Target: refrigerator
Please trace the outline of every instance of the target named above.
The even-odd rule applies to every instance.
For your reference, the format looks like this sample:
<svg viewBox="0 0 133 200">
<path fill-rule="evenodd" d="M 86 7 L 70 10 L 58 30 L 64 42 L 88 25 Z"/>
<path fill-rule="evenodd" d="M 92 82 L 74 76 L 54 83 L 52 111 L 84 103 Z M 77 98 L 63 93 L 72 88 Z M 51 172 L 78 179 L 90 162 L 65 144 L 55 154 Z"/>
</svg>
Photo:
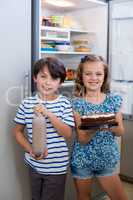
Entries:
<svg viewBox="0 0 133 200">
<path fill-rule="evenodd" d="M 64 62 L 66 69 L 76 70 L 81 58 L 86 55 L 92 53 L 102 55 L 107 60 L 108 47 L 107 49 L 108 31 L 108 4 L 103 1 L 72 0 L 70 1 L 75 6 L 69 7 L 58 7 L 55 5 L 48 4 L 47 1 L 39 0 L 38 1 L 34 0 L 32 7 L 32 45 L 32 63 L 39 58 L 43 58 L 47 56 L 56 56 Z M 65 200 L 76 200 L 76 193 L 72 177 L 69 169 L 66 185 Z M 95 179 L 93 186 L 92 199 L 94 200 L 99 199 L 97 200 L 103 199 L 105 194 Z M 71 98 L 72 96 L 73 84 L 73 80 L 66 80 L 61 89 L 61 93 Z M 88 41 L 88 50 L 84 51 L 80 50 L 77 51 L 76 46 L 74 46 L 74 41 Z M 72 143 L 68 142 L 69 149 L 71 155 L 73 140 L 70 142 Z M 32 91 L 34 94 L 35 90 L 33 82 L 32 85 Z M 82 43 L 82 45 L 87 46 Z"/>
<path fill-rule="evenodd" d="M 71 70 L 76 70 L 77 66 L 80 61 L 81 57 L 87 54 L 92 53 L 102 55 L 107 60 L 107 50 L 108 12 L 108 5 L 105 1 L 89 0 L 75 0 L 69 1 L 74 5 L 71 7 L 64 7 L 63 5 L 60 7 L 47 3 L 47 1 L 41 0 L 37 1 L 33 0 L 32 8 L 33 12 L 32 17 L 32 29 L 33 33 L 32 38 L 32 63 L 39 58 L 47 56 L 55 56 L 64 61 L 66 69 Z M 64 82 L 64 88 L 69 89 L 73 86 L 73 82 L 69 80 Z M 34 91 L 34 85 L 32 82 L 32 91 Z M 84 48 L 84 49 L 79 50 L 78 46 Z"/>
<path fill-rule="evenodd" d="M 109 5 L 110 7 L 110 38 L 109 42 L 110 46 L 110 51 L 109 57 L 110 61 L 111 81 L 111 90 L 119 94 L 123 97 L 123 104 L 122 109 L 125 129 L 125 133 L 121 140 L 121 154 L 120 171 L 120 175 L 122 179 L 126 181 L 133 182 L 133 163 L 132 152 L 133 152 L 132 148 L 133 136 L 132 132 L 133 128 L 133 35 L 131 31 L 133 27 L 133 0 L 116 0 L 114 1 L 110 1 Z"/>
<path fill-rule="evenodd" d="M 31 95 L 31 87 L 34 92 L 34 85 L 31 86 L 31 67 L 34 61 L 39 58 L 38 56 L 39 51 L 37 51 L 39 42 L 38 43 L 39 37 L 34 38 L 32 32 L 34 32 L 36 36 L 39 32 L 38 26 L 39 22 L 35 23 L 34 19 L 38 16 L 36 12 L 40 13 L 39 12 L 39 6 L 37 2 L 41 1 L 36 0 L 36 7 L 34 7 L 34 0 L 13 0 L 11 1 L 5 0 L 1 1 L 0 12 L 0 22 L 1 26 L 0 39 L 0 60 L 1 66 L 0 81 L 0 91 L 1 99 L 0 97 L 1 109 L 1 123 L 0 128 L 1 132 L 0 149 L 0 156 L 1 160 L 0 171 L 0 199 L 5 200 L 27 200 L 31 199 L 30 191 L 30 187 L 28 175 L 28 170 L 23 161 L 24 157 L 24 152 L 15 141 L 14 137 L 13 139 L 12 129 L 14 125 L 13 121 L 18 106 L 24 97 Z M 88 12 L 89 17 L 86 19 L 87 23 L 91 24 L 91 31 L 97 31 L 97 45 L 99 48 L 94 49 L 100 53 L 100 46 L 102 50 L 102 54 L 106 56 L 106 18 L 107 10 L 102 8 L 97 12 L 97 6 L 93 7 L 91 12 L 96 16 L 101 13 L 105 16 L 99 18 L 97 23 L 97 18 L 91 19 L 91 13 Z M 71 192 L 75 193 L 74 192 L 74 188 L 72 184 L 68 182 L 66 190 L 66 197 L 68 200 L 71 199 Z M 102 21 L 104 22 L 101 27 L 99 32 L 99 26 Z M 93 27 L 94 22 L 98 26 Z M 105 45 L 104 49 L 102 46 L 103 42 Z M 100 189 L 98 187 L 97 194 Z M 99 41 L 98 38 L 102 38 Z M 105 28 L 103 32 L 103 27 Z"/>
<path fill-rule="evenodd" d="M 28 175 L 28 170 L 24 164 L 23 157 L 23 152 L 21 148 L 16 143 L 12 131 L 14 125 L 13 121 L 16 111 L 18 105 L 25 95 L 27 95 L 28 89 L 26 85 L 27 81 L 28 74 L 31 70 L 31 0 L 14 0 L 10 1 L 6 0 L 0 2 L 0 103 L 1 109 L 0 122 L 0 158 L 1 162 L 0 167 L 0 200 L 30 200 L 30 191 Z M 24 90 L 24 85 L 26 86 Z"/>
</svg>

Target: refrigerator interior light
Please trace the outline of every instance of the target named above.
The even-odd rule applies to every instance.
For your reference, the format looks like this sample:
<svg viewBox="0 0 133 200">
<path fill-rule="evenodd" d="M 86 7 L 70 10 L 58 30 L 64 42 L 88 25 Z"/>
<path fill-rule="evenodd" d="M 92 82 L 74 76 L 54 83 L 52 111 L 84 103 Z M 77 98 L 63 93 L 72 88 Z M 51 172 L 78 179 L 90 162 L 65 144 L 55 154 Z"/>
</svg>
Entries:
<svg viewBox="0 0 133 200">
<path fill-rule="evenodd" d="M 46 3 L 59 7 L 71 7 L 75 6 L 75 4 L 69 1 L 65 0 L 45 0 Z"/>
<path fill-rule="evenodd" d="M 91 3 L 95 3 L 103 5 L 107 4 L 106 3 L 102 1 L 98 0 L 86 0 Z"/>
</svg>

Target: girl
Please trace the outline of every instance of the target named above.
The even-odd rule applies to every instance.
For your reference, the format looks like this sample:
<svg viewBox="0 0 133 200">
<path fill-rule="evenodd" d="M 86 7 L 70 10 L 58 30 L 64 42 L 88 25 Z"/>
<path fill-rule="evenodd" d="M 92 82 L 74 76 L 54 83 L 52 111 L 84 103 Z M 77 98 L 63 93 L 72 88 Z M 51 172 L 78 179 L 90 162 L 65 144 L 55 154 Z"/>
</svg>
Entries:
<svg viewBox="0 0 133 200">
<path fill-rule="evenodd" d="M 107 92 L 108 88 L 107 80 L 108 78 L 108 68 L 102 57 L 93 55 L 88 55 L 81 59 L 77 72 L 77 76 L 75 86 L 75 95 L 76 97 L 73 101 L 73 106 L 76 124 L 77 130 L 77 139 L 75 142 L 73 151 L 72 156 L 71 165 L 72 175 L 73 175 L 77 193 L 77 200 L 89 200 L 91 197 L 91 188 L 93 176 L 97 178 L 103 189 L 108 195 L 112 200 L 127 200 L 126 196 L 123 190 L 121 182 L 117 173 L 117 168 L 120 157 L 116 140 L 116 137 L 122 136 L 124 132 L 124 127 L 123 127 L 121 110 L 122 100 L 120 96 L 111 94 Z M 93 114 L 94 113 L 115 113 L 115 117 L 116 123 L 117 121 L 119 126 L 101 130 L 90 130 L 84 131 L 79 129 L 79 125 L 81 124 L 81 115 Z"/>
<path fill-rule="evenodd" d="M 19 108 L 15 118 L 16 125 L 14 129 L 14 133 L 17 141 L 23 148 L 25 152 L 25 161 L 29 167 L 30 176 L 31 180 L 32 192 L 32 200 L 63 200 L 64 198 L 65 183 L 67 170 L 69 162 L 68 152 L 68 148 L 66 143 L 66 139 L 70 138 L 72 134 L 72 126 L 74 126 L 74 122 L 72 108 L 70 103 L 67 98 L 57 93 L 58 89 L 63 81 L 64 81 L 66 76 L 66 72 L 64 66 L 60 61 L 55 58 L 47 57 L 48 58 L 38 60 L 34 65 L 33 74 L 33 78 L 36 85 L 37 90 L 37 94 L 26 99 L 24 99 Z M 32 147 L 32 121 L 34 112 L 42 113 L 46 119 L 47 141 L 47 150 L 40 157 L 36 157 L 33 152 Z M 28 139 L 24 135 L 24 130 L 26 126 Z M 41 101 L 43 105 L 37 105 Z"/>
</svg>

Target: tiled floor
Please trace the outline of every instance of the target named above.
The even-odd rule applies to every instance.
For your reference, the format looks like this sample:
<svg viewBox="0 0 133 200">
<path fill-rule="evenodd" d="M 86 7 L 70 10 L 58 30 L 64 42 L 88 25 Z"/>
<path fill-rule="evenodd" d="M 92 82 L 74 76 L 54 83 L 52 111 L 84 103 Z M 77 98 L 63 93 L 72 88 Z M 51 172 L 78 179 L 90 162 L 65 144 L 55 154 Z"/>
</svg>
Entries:
<svg viewBox="0 0 133 200">
<path fill-rule="evenodd" d="M 129 200 L 133 200 L 133 184 L 125 182 L 123 182 L 123 185 L 127 195 L 128 199 Z M 104 200 L 110 200 L 107 196 Z"/>
<path fill-rule="evenodd" d="M 125 182 L 123 182 L 124 187 L 128 197 L 128 200 L 133 200 L 133 184 Z"/>
</svg>

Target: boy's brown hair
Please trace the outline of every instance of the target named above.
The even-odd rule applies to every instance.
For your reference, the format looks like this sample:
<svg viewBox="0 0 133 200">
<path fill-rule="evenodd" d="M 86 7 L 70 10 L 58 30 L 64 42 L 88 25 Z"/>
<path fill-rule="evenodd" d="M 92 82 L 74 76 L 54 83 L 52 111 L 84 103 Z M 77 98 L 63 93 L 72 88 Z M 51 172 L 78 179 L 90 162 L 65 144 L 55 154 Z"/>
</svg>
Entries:
<svg viewBox="0 0 133 200">
<path fill-rule="evenodd" d="M 34 65 L 33 69 L 33 73 L 32 75 L 36 78 L 38 73 L 44 69 L 44 67 L 46 67 L 47 66 L 49 71 L 52 78 L 55 79 L 60 78 L 60 83 L 63 83 L 66 77 L 66 70 L 63 63 L 58 59 L 55 57 L 47 57 L 45 58 L 39 59 Z"/>
</svg>

